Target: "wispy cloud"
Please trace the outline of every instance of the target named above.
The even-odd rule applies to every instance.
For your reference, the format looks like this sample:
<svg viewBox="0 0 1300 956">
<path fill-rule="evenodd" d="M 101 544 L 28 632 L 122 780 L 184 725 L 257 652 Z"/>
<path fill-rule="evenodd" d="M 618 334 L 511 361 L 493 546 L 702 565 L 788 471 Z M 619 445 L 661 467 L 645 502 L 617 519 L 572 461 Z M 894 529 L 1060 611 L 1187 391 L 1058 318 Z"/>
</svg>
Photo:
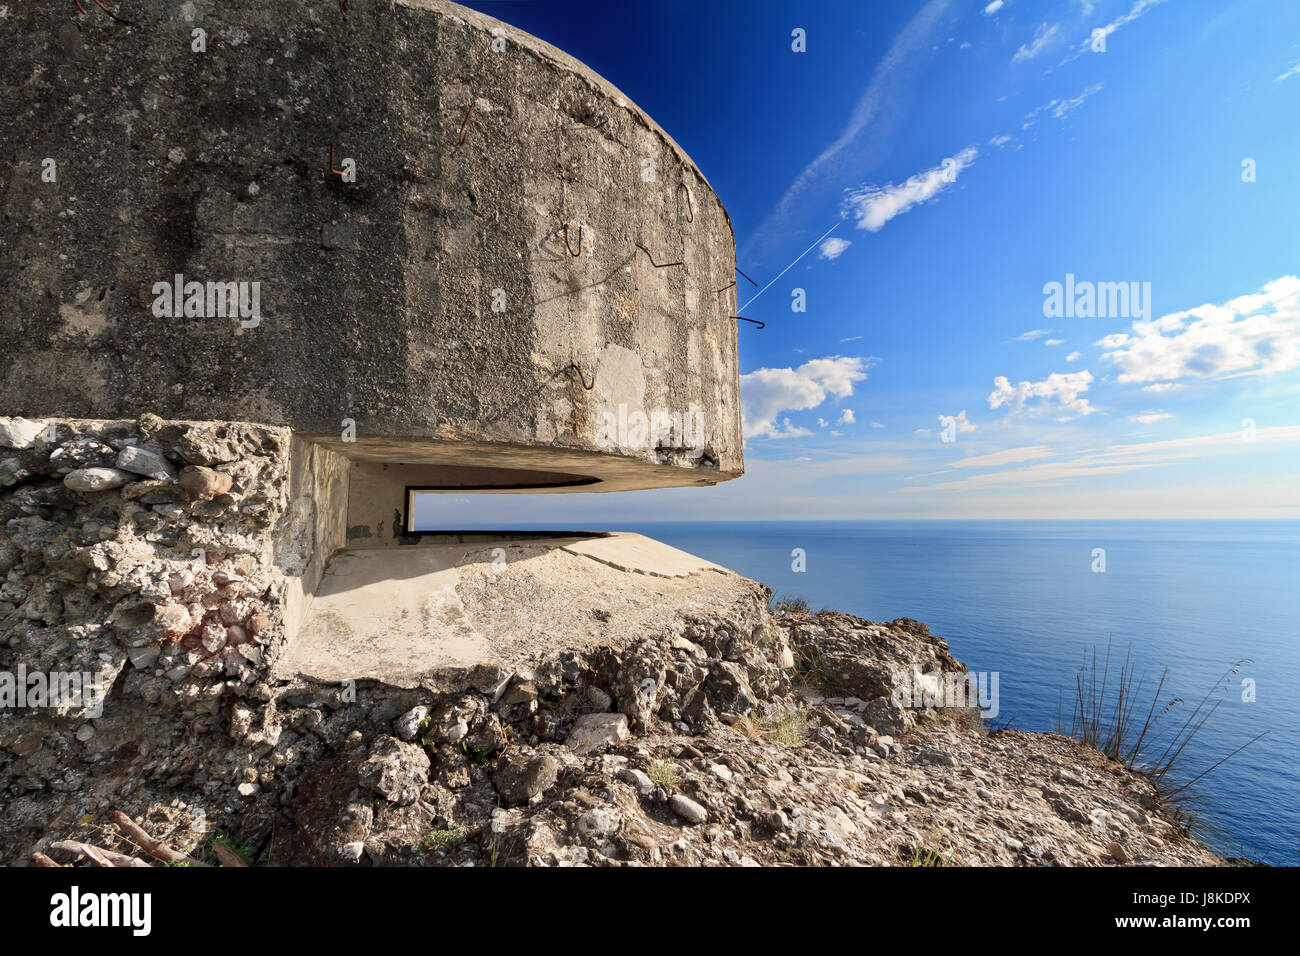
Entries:
<svg viewBox="0 0 1300 956">
<path fill-rule="evenodd" d="M 1172 419 L 1173 415 L 1161 409 L 1155 409 L 1153 410 L 1148 410 L 1136 415 L 1130 416 L 1131 420 L 1144 424 L 1151 424 L 1163 420 Z"/>
<path fill-rule="evenodd" d="M 1043 23 L 1036 30 L 1033 38 L 1029 43 L 1021 45 L 1012 57 L 1012 63 L 1020 63 L 1037 57 L 1060 39 L 1060 25 Z"/>
<path fill-rule="evenodd" d="M 865 131 L 886 117 L 900 100 L 903 89 L 917 72 L 922 58 L 929 55 L 931 46 L 930 37 L 950 5 L 951 0 L 929 0 L 894 39 L 885 55 L 874 68 L 871 78 L 840 135 L 801 171 L 746 246 L 746 251 L 756 242 L 765 241 L 784 226 L 797 207 L 800 197 L 812 186 L 837 173 L 843 174 L 846 161 L 861 164 L 864 157 L 879 149 L 879 144 L 863 146 L 860 141 Z"/>
<path fill-rule="evenodd" d="M 1300 75 L 1300 59 L 1294 64 L 1281 74 L 1274 78 L 1273 83 L 1280 83 L 1294 76 Z"/>
<path fill-rule="evenodd" d="M 888 184 L 884 186 L 867 186 L 849 192 L 845 201 L 845 214 L 854 216 L 858 228 L 873 232 L 880 230 L 891 220 L 919 204 L 932 199 L 955 182 L 959 174 L 973 164 L 979 153 L 975 146 L 968 146 L 954 156 L 944 160 L 940 165 L 917 174 L 900 184 Z"/>
<path fill-rule="evenodd" d="M 1033 329 L 1020 334 L 1014 338 L 1014 341 L 1031 341 L 1050 334 L 1052 329 Z"/>
<path fill-rule="evenodd" d="M 1141 17 L 1151 9 L 1167 1 L 1165 0 L 1137 0 L 1128 12 L 1118 17 L 1099 29 L 1107 39 L 1118 30 Z M 1061 65 L 1071 62 L 1091 50 L 1094 41 L 1092 31 L 1077 47 L 1073 52 L 1062 61 Z"/>
<path fill-rule="evenodd" d="M 1052 456 L 1054 453 L 1050 447 L 1043 445 L 1034 445 L 1001 450 L 995 452 L 963 458 L 949 464 L 945 470 L 957 469 L 998 467 Z"/>
<path fill-rule="evenodd" d="M 1287 444 L 1300 442 L 1300 426 L 1280 426 L 1257 431 L 1254 443 L 1243 443 L 1241 433 L 1236 431 L 1211 435 L 1151 442 L 1116 445 L 1084 453 L 1072 459 L 1036 464 L 1021 468 L 979 473 L 949 481 L 929 484 L 908 484 L 895 489 L 895 493 L 914 494 L 938 491 L 971 490 L 1051 485 L 1173 464 L 1180 461 L 1235 453 L 1264 444 Z"/>
<path fill-rule="evenodd" d="M 1004 0 L 991 0 L 983 9 L 983 14 L 986 16 L 992 16 L 1002 9 L 1005 5 Z"/>
<path fill-rule="evenodd" d="M 1058 120 L 1063 120 L 1080 107 L 1090 98 L 1103 89 L 1103 83 L 1099 82 L 1083 89 L 1077 96 L 1066 99 L 1054 99 L 1031 110 L 1026 116 L 1022 123 L 1022 130 L 1027 130 L 1033 126 L 1044 113 Z"/>
<path fill-rule="evenodd" d="M 1088 87 L 1075 97 L 1054 103 L 1051 109 L 1051 117 L 1060 120 L 1065 118 L 1071 113 L 1083 105 L 1086 100 L 1104 88 L 1100 82 Z"/>
</svg>

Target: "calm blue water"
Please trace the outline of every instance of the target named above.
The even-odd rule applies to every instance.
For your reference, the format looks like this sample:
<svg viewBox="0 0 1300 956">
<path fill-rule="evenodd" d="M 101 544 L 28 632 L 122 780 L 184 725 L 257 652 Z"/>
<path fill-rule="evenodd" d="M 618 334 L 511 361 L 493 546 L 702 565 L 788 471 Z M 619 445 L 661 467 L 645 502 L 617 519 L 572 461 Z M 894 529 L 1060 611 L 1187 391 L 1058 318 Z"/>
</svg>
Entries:
<svg viewBox="0 0 1300 956">
<path fill-rule="evenodd" d="M 1032 730 L 1055 730 L 1062 700 L 1067 721 L 1076 674 L 1091 650 L 1113 641 L 1113 675 L 1130 644 L 1140 674 L 1154 682 L 1166 666 L 1170 672 L 1163 696 L 1187 700 L 1161 722 L 1170 735 L 1233 663 L 1251 658 L 1215 697 L 1222 704 L 1181 756 L 1184 778 L 1198 773 L 1263 730 L 1272 731 L 1195 785 L 1203 800 L 1195 812 L 1215 828 L 1199 834 L 1218 850 L 1294 867 L 1300 859 L 1300 522 L 843 522 L 659 523 L 601 527 L 640 532 L 764 582 L 777 593 L 804 597 L 814 609 L 831 608 L 875 620 L 914 617 L 948 640 L 955 656 L 975 671 L 999 671 L 1001 712 L 995 722 Z M 807 571 L 792 572 L 793 548 L 806 550 Z M 1255 680 L 1256 701 L 1242 702 L 1242 677 Z M 1092 572 L 1094 548 L 1105 548 L 1106 572 Z"/>
</svg>

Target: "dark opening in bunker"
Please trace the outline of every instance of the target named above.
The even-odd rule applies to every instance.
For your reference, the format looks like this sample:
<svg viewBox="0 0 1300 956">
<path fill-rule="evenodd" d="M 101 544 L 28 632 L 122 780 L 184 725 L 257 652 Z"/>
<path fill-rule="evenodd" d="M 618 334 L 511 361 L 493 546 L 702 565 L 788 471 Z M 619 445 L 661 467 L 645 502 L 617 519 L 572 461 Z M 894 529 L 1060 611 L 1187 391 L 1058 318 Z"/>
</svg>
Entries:
<svg viewBox="0 0 1300 956">
<path fill-rule="evenodd" d="M 480 493 L 506 493 L 524 491 L 534 491 L 597 484 L 601 481 L 595 477 L 570 474 L 496 469 L 491 476 L 499 480 L 483 482 L 482 477 L 484 470 L 467 468 L 463 471 L 475 473 L 475 480 L 433 485 L 406 485 L 404 496 L 403 528 L 407 535 L 433 529 L 418 528 L 416 501 L 420 495 Z M 446 472 L 452 472 L 458 469 L 450 468 Z"/>
</svg>

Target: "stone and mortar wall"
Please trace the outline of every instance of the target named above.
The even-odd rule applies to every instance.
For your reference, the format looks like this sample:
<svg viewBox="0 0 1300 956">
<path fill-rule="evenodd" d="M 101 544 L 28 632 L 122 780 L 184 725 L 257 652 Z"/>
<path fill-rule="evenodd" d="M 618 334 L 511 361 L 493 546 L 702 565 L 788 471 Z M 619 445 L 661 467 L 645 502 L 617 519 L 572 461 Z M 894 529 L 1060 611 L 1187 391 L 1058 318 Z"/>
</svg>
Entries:
<svg viewBox="0 0 1300 956">
<path fill-rule="evenodd" d="M 197 727 L 211 726 L 224 698 L 251 694 L 285 634 L 285 610 L 319 574 L 315 524 L 329 525 L 304 493 L 290 501 L 290 436 L 287 429 L 231 422 L 167 422 L 150 415 L 136 421 L 0 419 L 0 673 L 94 673 L 111 699 L 138 698 L 160 712 L 180 709 Z M 41 719 L 41 710 L 3 713 L 0 738 L 10 744 L 22 723 Z M 96 709 L 95 695 L 83 694 L 79 700 L 61 701 L 48 709 L 74 718 Z"/>
</svg>

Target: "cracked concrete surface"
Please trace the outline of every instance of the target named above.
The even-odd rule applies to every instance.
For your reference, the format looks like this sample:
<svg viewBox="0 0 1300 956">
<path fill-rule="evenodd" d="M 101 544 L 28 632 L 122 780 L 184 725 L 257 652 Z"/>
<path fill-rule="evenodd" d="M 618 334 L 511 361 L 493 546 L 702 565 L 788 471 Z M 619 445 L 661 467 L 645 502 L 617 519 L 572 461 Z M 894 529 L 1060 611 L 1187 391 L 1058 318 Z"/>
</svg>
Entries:
<svg viewBox="0 0 1300 956">
<path fill-rule="evenodd" d="M 628 645 L 643 637 L 664 632 L 692 615 L 719 612 L 766 599 L 762 586 L 731 571 L 640 535 L 624 533 L 564 535 L 426 535 L 419 545 L 389 549 L 345 550 L 332 559 L 300 630 L 276 665 L 276 676 L 334 682 L 352 679 L 376 679 L 395 686 L 414 687 L 481 664 L 515 667 L 545 652 Z"/>
</svg>

